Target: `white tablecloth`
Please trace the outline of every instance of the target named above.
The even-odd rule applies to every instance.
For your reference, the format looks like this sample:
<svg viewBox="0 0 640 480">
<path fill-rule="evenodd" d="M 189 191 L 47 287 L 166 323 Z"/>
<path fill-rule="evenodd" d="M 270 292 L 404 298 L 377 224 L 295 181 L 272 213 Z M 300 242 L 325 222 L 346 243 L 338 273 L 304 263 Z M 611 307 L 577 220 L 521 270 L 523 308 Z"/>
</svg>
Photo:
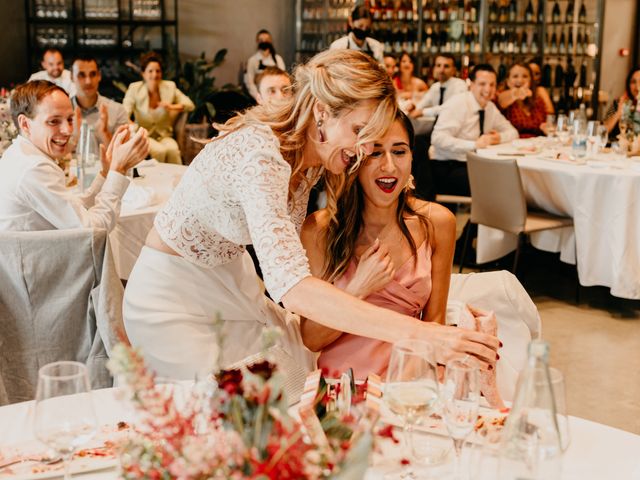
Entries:
<svg viewBox="0 0 640 480">
<path fill-rule="evenodd" d="M 640 436 L 578 418 L 570 417 L 570 429 L 571 443 L 564 456 L 562 480 L 582 480 L 623 479 L 640 480 Z M 33 434 L 32 401 L 0 407 L 0 451 L 18 443 L 29 441 L 35 442 Z M 114 396 L 115 389 L 107 389 L 92 392 L 100 424 L 113 424 L 119 421 L 132 421 L 132 414 Z M 495 461 L 490 457 L 486 460 L 481 460 L 482 479 L 495 480 Z M 390 463 L 395 467 L 402 452 L 386 443 L 386 448 L 383 454 L 383 463 Z M 113 479 L 117 478 L 115 469 L 76 476 L 73 478 Z M 370 470 L 366 479 L 384 479 L 385 464 Z M 431 439 L 437 442 L 448 442 L 445 438 L 431 435 Z"/>
<path fill-rule="evenodd" d="M 580 165 L 571 162 L 551 159 L 550 152 L 541 154 L 516 157 L 520 169 L 528 204 L 556 214 L 573 217 L 575 230 L 568 228 L 543 232 L 532 235 L 532 242 L 535 247 L 552 252 L 560 252 L 561 261 L 577 265 L 580 284 L 584 286 L 593 286 L 597 285 L 609 287 L 613 296 L 640 300 L 640 161 L 634 160 L 625 168 L 619 168 L 612 155 L 599 155 L 596 160 Z M 516 243 L 515 236 L 481 226 L 478 233 L 477 262 L 491 261 L 515 249 Z M 509 158 L 500 154 L 516 151 L 510 144 L 480 151 L 478 154 L 498 158 Z"/>
<path fill-rule="evenodd" d="M 141 177 L 133 179 L 132 187 L 146 187 L 145 191 L 154 193 L 152 203 L 143 207 L 135 206 L 124 201 L 122 205 L 121 214 L 116 227 L 110 235 L 110 239 L 117 270 L 121 279 L 127 279 L 139 255 L 148 233 L 152 227 L 155 216 L 159 209 L 167 200 L 187 167 L 179 165 L 160 163 L 153 161 L 145 161 L 138 169 Z"/>
</svg>

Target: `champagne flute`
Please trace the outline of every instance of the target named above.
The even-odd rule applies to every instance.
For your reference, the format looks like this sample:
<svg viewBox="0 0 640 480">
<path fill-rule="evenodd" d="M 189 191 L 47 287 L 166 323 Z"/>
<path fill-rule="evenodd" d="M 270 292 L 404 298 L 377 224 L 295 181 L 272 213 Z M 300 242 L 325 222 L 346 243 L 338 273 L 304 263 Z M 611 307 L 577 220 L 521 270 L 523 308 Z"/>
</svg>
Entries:
<svg viewBox="0 0 640 480">
<path fill-rule="evenodd" d="M 405 339 L 397 342 L 393 345 L 386 380 L 384 398 L 391 411 L 402 418 L 405 443 L 413 454 L 413 428 L 419 419 L 429 415 L 438 398 L 438 386 L 436 369 L 433 360 L 433 351 L 431 345 L 424 340 Z M 416 478 L 412 468 L 407 465 L 400 473 L 400 478 L 405 479 Z"/>
<path fill-rule="evenodd" d="M 64 459 L 64 480 L 71 479 L 70 464 L 74 451 L 93 437 L 97 430 L 97 419 L 93 404 L 86 366 L 82 363 L 70 361 L 60 361 L 45 365 L 39 370 L 35 409 L 35 434 L 37 438 Z"/>
<path fill-rule="evenodd" d="M 461 456 L 464 440 L 473 430 L 477 421 L 480 396 L 479 373 L 477 367 L 468 362 L 467 358 L 458 358 L 450 361 L 446 366 L 444 383 L 441 389 L 441 399 L 443 406 L 443 416 L 446 426 L 453 441 L 455 450 L 455 460 L 454 479 L 462 480 L 461 465 Z"/>
</svg>

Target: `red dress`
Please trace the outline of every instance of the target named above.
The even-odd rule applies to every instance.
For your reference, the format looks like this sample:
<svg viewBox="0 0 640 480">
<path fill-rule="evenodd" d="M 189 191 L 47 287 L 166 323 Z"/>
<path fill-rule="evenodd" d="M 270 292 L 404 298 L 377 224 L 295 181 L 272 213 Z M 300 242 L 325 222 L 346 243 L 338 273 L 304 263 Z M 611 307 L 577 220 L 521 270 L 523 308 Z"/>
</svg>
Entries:
<svg viewBox="0 0 640 480">
<path fill-rule="evenodd" d="M 539 126 L 546 121 L 546 108 L 544 100 L 540 97 L 536 96 L 533 106 L 529 111 L 525 110 L 523 102 L 516 101 L 503 111 L 505 116 L 519 133 L 521 138 L 526 138 L 544 135 Z"/>
</svg>

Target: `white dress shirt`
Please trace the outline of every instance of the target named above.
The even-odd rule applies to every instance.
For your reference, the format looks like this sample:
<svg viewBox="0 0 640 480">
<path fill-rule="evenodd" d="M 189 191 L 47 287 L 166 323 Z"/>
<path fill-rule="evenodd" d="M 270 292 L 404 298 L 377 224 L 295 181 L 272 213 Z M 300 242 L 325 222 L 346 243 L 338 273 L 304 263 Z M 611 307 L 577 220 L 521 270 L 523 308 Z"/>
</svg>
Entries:
<svg viewBox="0 0 640 480">
<path fill-rule="evenodd" d="M 47 80 L 53 83 L 62 88 L 66 91 L 69 96 L 73 96 L 76 92 L 75 85 L 72 80 L 70 71 L 65 68 L 59 78 L 55 78 L 51 77 L 46 70 L 43 70 L 32 74 L 28 81 L 39 80 Z"/>
<path fill-rule="evenodd" d="M 451 160 L 466 161 L 466 153 L 475 149 L 475 142 L 480 136 L 480 128 L 478 111 L 482 109 L 470 91 L 454 97 L 444 104 L 433 130 L 431 141 L 433 148 L 431 158 L 435 160 Z M 484 133 L 488 133 L 493 130 L 499 133 L 501 143 L 509 142 L 519 137 L 518 132 L 500 112 L 493 102 L 488 102 L 484 109 L 485 113 L 484 124 Z"/>
<path fill-rule="evenodd" d="M 261 72 L 264 67 L 271 66 L 276 66 L 282 70 L 286 70 L 284 61 L 280 55 L 276 54 L 276 59 L 275 63 L 270 53 L 265 56 L 261 50 L 258 50 L 255 54 L 250 57 L 247 62 L 245 77 L 244 78 L 246 87 L 255 100 L 257 98 L 258 90 L 255 81 L 256 76 Z"/>
<path fill-rule="evenodd" d="M 357 44 L 352 33 L 351 33 L 332 42 L 329 49 L 347 49 L 361 51 L 368 53 L 377 61 L 382 65 L 384 62 L 384 45 L 380 42 L 370 37 L 366 37 L 363 46 L 361 47 Z"/>
<path fill-rule="evenodd" d="M 422 115 L 428 117 L 433 117 L 438 116 L 443 106 L 439 104 L 440 100 L 440 94 L 441 88 L 445 88 L 443 105 L 454 96 L 468 91 L 467 85 L 465 81 L 455 77 L 451 77 L 445 83 L 435 82 L 423 96 L 420 101 L 416 104 L 416 109 L 422 111 Z"/>
<path fill-rule="evenodd" d="M 41 151 L 24 136 L 19 135 L 0 159 L 0 231 L 28 231 L 90 227 L 111 230 L 115 227 L 120 210 L 122 198 L 129 184 L 128 178 L 111 170 L 105 180 L 99 173 L 89 188 L 83 195 L 76 195 L 65 186 L 65 176 L 63 170 L 49 157 Z"/>
</svg>

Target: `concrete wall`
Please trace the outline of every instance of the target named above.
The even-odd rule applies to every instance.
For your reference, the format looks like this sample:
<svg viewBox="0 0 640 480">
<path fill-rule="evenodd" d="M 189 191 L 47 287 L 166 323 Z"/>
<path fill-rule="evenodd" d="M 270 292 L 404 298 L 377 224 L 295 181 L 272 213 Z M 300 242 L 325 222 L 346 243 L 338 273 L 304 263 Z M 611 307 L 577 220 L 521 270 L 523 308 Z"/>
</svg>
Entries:
<svg viewBox="0 0 640 480">
<path fill-rule="evenodd" d="M 30 73 L 28 70 L 27 61 L 26 33 L 25 10 L 24 1 L 18 0 L 0 0 L 0 86 L 7 86 L 13 83 L 19 83 L 27 79 Z"/>
<path fill-rule="evenodd" d="M 237 83 L 240 64 L 251 56 L 256 50 L 255 36 L 258 30 L 265 28 L 272 33 L 276 50 L 283 57 L 288 69 L 295 55 L 295 0 L 179 0 L 179 49 L 182 58 L 197 56 L 204 50 L 208 59 L 221 48 L 228 48 L 226 62 L 215 71 L 216 83 L 219 87 L 227 82 Z"/>
<path fill-rule="evenodd" d="M 601 84 L 600 89 L 609 93 L 611 99 L 622 94 L 624 90 L 624 82 L 628 73 L 633 66 L 634 31 L 637 5 L 637 0 L 605 0 L 605 12 L 602 55 L 601 60 Z M 628 48 L 630 52 L 628 57 L 621 57 L 618 52 L 622 48 Z"/>
</svg>

